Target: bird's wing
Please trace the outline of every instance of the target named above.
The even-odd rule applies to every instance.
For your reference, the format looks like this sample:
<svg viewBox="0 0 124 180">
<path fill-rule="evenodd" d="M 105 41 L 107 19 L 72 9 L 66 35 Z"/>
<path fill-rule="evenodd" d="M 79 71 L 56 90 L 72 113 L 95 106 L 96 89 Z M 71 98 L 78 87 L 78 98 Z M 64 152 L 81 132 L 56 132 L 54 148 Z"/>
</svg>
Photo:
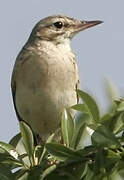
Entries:
<svg viewBox="0 0 124 180">
<path fill-rule="evenodd" d="M 14 67 L 11 80 L 11 85 L 12 95 L 14 106 L 16 113 L 17 116 L 19 121 L 23 120 L 22 119 L 19 114 L 16 107 L 16 103 L 14 102 L 16 102 L 15 97 L 16 99 L 16 83 L 15 79 L 16 75 L 16 68 Z"/>
<path fill-rule="evenodd" d="M 25 49 L 22 49 L 22 50 L 17 57 L 13 70 L 11 80 L 11 87 L 12 95 L 14 106 L 16 113 L 17 116 L 19 121 L 22 121 L 23 120 L 20 116 L 17 110 L 16 103 L 16 79 L 18 72 L 18 70 L 23 63 L 27 57 L 25 51 L 26 53 Z"/>
<path fill-rule="evenodd" d="M 24 49 L 24 47 L 17 57 L 13 70 L 11 81 L 11 87 L 13 100 L 14 106 L 16 113 L 17 116 L 19 120 L 24 120 L 24 119 L 20 117 L 19 113 L 16 106 L 16 93 L 17 81 L 18 83 L 17 79 L 19 74 L 22 73 L 21 70 L 25 63 L 32 60 L 35 61 L 35 59 L 39 59 L 40 57 L 40 56 L 27 49 Z"/>
</svg>

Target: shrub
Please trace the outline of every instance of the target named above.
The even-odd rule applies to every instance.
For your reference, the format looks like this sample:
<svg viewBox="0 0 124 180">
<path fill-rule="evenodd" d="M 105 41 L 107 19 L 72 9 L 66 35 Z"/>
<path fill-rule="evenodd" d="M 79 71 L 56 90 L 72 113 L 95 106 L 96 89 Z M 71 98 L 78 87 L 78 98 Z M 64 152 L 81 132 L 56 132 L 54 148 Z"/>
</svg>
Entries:
<svg viewBox="0 0 124 180">
<path fill-rule="evenodd" d="M 124 121 L 124 99 L 117 99 L 113 101 L 107 113 L 101 115 L 99 108 L 94 98 L 87 93 L 78 89 L 77 92 L 78 96 L 82 99 L 82 103 L 73 106 L 72 108 L 81 112 L 74 120 L 71 116 L 69 109 L 65 109 L 62 115 L 61 125 L 62 143 L 57 143 L 54 138 L 55 133 L 50 136 L 44 145 L 34 145 L 34 139 L 33 134 L 29 126 L 23 122 L 20 122 L 20 127 L 21 133 L 17 134 L 9 143 L 0 142 L 0 180 L 58 180 L 117 180 L 120 178 L 124 178 Z M 90 141 L 87 143 L 88 139 Z"/>
</svg>

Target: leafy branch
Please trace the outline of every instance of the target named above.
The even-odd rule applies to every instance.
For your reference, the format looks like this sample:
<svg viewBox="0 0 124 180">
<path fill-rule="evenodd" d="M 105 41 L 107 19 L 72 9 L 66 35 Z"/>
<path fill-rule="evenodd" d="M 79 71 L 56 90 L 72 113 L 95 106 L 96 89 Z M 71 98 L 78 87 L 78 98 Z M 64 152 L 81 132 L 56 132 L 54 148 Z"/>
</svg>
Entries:
<svg viewBox="0 0 124 180">
<path fill-rule="evenodd" d="M 25 122 L 20 122 L 20 127 L 21 133 L 17 135 L 12 138 L 9 144 L 4 142 L 0 142 L 0 179 L 5 180 L 35 180 L 33 179 L 42 180 L 93 180 L 116 180 L 120 177 L 124 178 L 124 110 L 124 99 L 118 99 L 114 100 L 111 104 L 112 108 L 109 108 L 108 112 L 103 115 L 100 114 L 99 107 L 93 97 L 87 93 L 81 90 L 77 90 L 77 95 L 81 98 L 82 102 L 81 104 L 78 104 L 71 107 L 73 109 L 81 113 L 74 119 L 72 117 L 69 109 L 65 109 L 62 115 L 61 126 L 61 135 L 62 143 L 58 143 L 54 137 L 54 133 L 50 136 L 44 145 L 39 145 L 35 146 L 33 134 L 29 126 Z M 85 145 L 86 137 L 90 138 L 90 145 Z"/>
</svg>

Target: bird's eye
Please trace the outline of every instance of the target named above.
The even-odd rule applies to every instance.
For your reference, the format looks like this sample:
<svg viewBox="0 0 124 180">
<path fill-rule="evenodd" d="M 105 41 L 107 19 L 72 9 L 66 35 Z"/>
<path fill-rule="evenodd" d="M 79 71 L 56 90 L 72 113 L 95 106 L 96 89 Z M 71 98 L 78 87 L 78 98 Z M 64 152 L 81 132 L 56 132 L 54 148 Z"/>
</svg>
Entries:
<svg viewBox="0 0 124 180">
<path fill-rule="evenodd" d="M 58 21 L 54 23 L 54 25 L 56 28 L 61 29 L 63 27 L 63 23 L 60 21 Z"/>
</svg>

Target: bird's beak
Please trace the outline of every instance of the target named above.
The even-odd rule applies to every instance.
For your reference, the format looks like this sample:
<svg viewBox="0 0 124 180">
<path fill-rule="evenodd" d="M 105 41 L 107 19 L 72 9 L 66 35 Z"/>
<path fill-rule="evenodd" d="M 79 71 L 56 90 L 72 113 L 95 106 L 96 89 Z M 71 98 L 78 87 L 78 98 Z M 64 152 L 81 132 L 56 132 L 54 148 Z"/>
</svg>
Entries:
<svg viewBox="0 0 124 180">
<path fill-rule="evenodd" d="M 77 24 L 73 25 L 72 36 L 72 37 L 79 32 L 94 26 L 99 24 L 103 23 L 103 21 L 97 20 L 95 21 L 79 21 L 79 23 L 75 23 Z"/>
<path fill-rule="evenodd" d="M 98 21 L 81 21 L 82 24 L 79 25 L 79 29 L 82 31 L 83 30 L 94 26 L 100 24 L 104 22 L 102 21 L 96 20 Z"/>
</svg>

